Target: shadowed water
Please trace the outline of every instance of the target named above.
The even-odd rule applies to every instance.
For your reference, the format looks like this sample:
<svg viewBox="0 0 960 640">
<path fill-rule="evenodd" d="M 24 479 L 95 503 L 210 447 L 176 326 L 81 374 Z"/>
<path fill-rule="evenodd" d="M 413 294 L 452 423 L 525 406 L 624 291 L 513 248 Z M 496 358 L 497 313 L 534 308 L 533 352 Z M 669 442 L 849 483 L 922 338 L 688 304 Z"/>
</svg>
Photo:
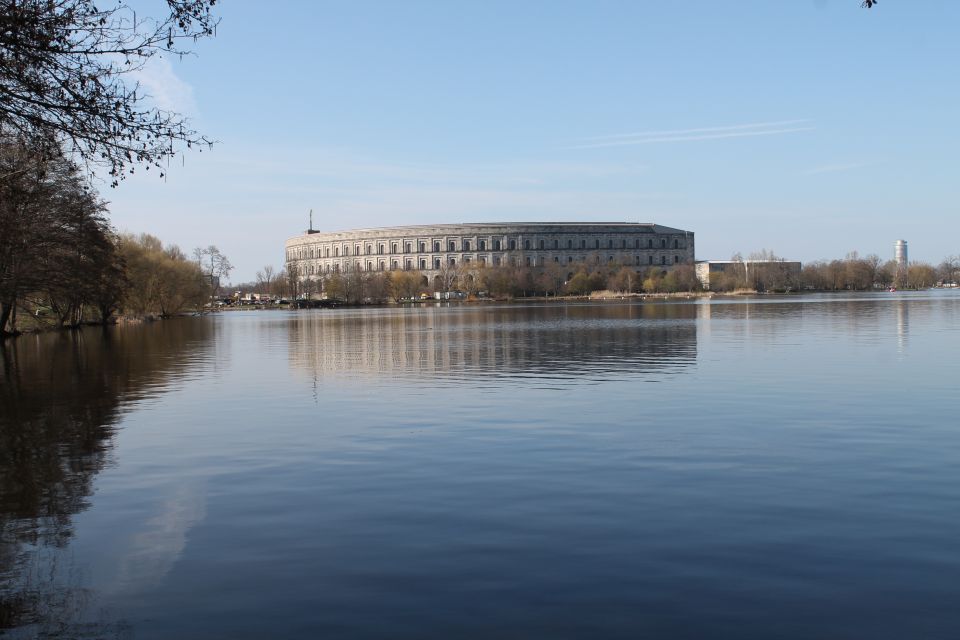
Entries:
<svg viewBox="0 0 960 640">
<path fill-rule="evenodd" d="M 960 295 L 938 292 L 667 303 L 478 306 L 236 313 L 100 331 L 26 337 L 4 344 L 0 397 L 0 628 L 10 637 L 239 638 L 310 637 L 951 638 L 960 624 L 960 436 L 957 395 Z"/>
</svg>

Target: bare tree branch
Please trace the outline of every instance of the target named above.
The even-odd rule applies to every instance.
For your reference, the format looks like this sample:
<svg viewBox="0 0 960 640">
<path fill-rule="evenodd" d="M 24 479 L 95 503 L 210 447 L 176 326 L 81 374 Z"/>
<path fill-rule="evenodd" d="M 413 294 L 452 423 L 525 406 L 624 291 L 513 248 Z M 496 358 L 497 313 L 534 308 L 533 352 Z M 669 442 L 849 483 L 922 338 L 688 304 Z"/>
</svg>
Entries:
<svg viewBox="0 0 960 640">
<path fill-rule="evenodd" d="M 61 147 L 77 155 L 91 171 L 106 169 L 114 187 L 139 164 L 163 169 L 162 163 L 184 147 L 213 142 L 191 128 L 187 119 L 178 113 L 148 105 L 146 95 L 132 76 L 157 54 L 189 55 L 188 44 L 215 34 L 217 22 L 211 11 L 217 0 L 166 0 L 167 14 L 159 19 L 141 17 L 122 0 L 110 9 L 100 9 L 93 0 L 0 0 L 0 131 L 15 135 L 56 156 Z"/>
</svg>

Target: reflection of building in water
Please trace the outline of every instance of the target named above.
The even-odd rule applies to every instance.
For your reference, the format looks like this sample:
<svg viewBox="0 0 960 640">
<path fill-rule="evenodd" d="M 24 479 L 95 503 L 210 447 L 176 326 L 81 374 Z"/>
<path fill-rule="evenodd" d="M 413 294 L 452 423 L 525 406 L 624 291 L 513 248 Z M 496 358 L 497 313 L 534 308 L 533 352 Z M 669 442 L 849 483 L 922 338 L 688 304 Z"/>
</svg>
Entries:
<svg viewBox="0 0 960 640">
<path fill-rule="evenodd" d="M 558 377 L 602 376 L 607 373 L 640 373 L 684 368 L 696 362 L 696 304 L 628 304 L 618 305 L 428 308 L 385 310 L 378 312 L 323 311 L 291 317 L 290 363 L 295 367 L 317 376 L 398 374 L 429 377 L 514 374 L 520 377 Z"/>
<path fill-rule="evenodd" d="M 898 351 L 904 352 L 907 346 L 909 331 L 909 309 L 907 301 L 901 299 L 897 299 L 895 308 L 897 331 Z"/>
<path fill-rule="evenodd" d="M 473 263 L 488 266 L 510 265 L 520 267 L 543 268 L 552 265 L 575 271 L 581 263 L 588 262 L 625 264 L 644 269 L 654 266 L 667 268 L 694 261 L 694 233 L 650 223 L 555 223 L 482 223 L 409 226 L 322 233 L 312 230 L 286 241 L 286 263 L 288 272 L 300 274 L 300 280 L 315 279 L 334 273 L 409 270 L 421 271 L 428 278 L 437 276 L 441 271 Z"/>
</svg>

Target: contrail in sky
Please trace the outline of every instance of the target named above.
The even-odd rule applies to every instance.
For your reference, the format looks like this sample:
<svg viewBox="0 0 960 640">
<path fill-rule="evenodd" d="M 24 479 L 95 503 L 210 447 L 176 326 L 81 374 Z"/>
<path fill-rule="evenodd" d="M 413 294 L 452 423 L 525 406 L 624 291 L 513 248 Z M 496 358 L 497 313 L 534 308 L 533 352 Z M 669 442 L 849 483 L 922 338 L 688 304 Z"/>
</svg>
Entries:
<svg viewBox="0 0 960 640">
<path fill-rule="evenodd" d="M 610 135 L 587 138 L 585 143 L 568 147 L 572 149 L 580 149 L 635 145 L 670 142 L 680 142 L 774 135 L 815 130 L 814 126 L 804 126 L 811 121 L 803 119 L 714 127 L 653 131 Z"/>
</svg>

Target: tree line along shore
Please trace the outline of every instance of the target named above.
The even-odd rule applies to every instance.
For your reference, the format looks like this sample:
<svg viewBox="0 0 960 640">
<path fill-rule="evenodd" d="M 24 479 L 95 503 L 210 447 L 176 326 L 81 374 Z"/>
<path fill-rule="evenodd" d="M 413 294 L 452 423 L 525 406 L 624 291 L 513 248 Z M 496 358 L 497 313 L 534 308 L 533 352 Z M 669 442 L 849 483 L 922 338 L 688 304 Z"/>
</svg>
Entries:
<svg viewBox="0 0 960 640">
<path fill-rule="evenodd" d="M 269 268 L 258 273 L 257 281 L 240 285 L 237 291 L 271 299 L 319 298 L 350 304 L 378 304 L 434 297 L 435 292 L 455 292 L 459 298 L 484 298 L 505 299 L 539 297 L 583 297 L 605 291 L 607 295 L 656 294 L 690 294 L 705 293 L 692 264 L 684 264 L 665 270 L 655 267 L 639 271 L 633 266 L 622 264 L 600 264 L 587 259 L 573 271 L 552 263 L 543 268 L 505 265 L 493 266 L 471 263 L 446 271 L 431 282 L 417 270 L 378 272 L 356 271 L 303 280 L 284 271 L 280 277 L 271 277 Z M 723 273 L 711 275 L 710 293 L 760 292 L 783 293 L 806 291 L 867 291 L 893 288 L 922 289 L 938 286 L 951 286 L 960 281 L 960 256 L 950 256 L 937 267 L 921 262 L 913 262 L 905 269 L 899 269 L 894 261 L 883 263 L 877 255 L 860 256 L 854 252 L 842 259 L 818 261 L 805 264 L 799 274 L 780 268 L 780 262 L 769 252 L 761 252 L 766 263 L 735 263 Z"/>
<path fill-rule="evenodd" d="M 110 227 L 106 205 L 78 164 L 61 153 L 44 152 L 21 141 L 0 138 L 0 325 L 0 336 L 15 335 L 26 330 L 77 327 L 84 324 L 111 324 L 121 317 L 167 317 L 203 308 L 217 292 L 219 279 L 227 276 L 232 268 L 226 257 L 214 246 L 196 249 L 189 258 L 180 248 L 146 234 L 119 234 Z"/>
<path fill-rule="evenodd" d="M 216 246 L 195 249 L 191 255 L 148 234 L 118 234 L 109 224 L 106 205 L 78 164 L 63 154 L 42 153 L 16 140 L 0 139 L 0 290 L 0 334 L 7 336 L 34 330 L 75 328 L 85 324 L 111 324 L 123 318 L 163 318 L 218 308 L 239 298 L 238 293 L 256 292 L 259 298 L 292 302 L 325 300 L 345 304 L 380 304 L 432 298 L 438 290 L 450 299 L 509 299 L 539 297 L 582 297 L 603 291 L 611 295 L 702 293 L 693 264 L 639 271 L 631 265 L 585 260 L 572 271 L 555 263 L 539 269 L 512 265 L 490 266 L 474 263 L 447 269 L 431 281 L 418 271 L 348 272 L 307 279 L 267 266 L 257 274 L 257 281 L 228 288 L 229 295 L 221 295 L 220 282 L 228 277 L 233 267 Z M 960 258 L 952 255 L 936 267 L 915 261 L 904 270 L 873 255 L 862 257 L 854 252 L 842 259 L 807 263 L 798 275 L 779 267 L 775 255 L 763 251 L 764 262 L 736 263 L 724 273 L 711 275 L 711 293 L 871 290 L 891 287 L 920 289 L 938 285 L 954 286 L 960 279 Z"/>
</svg>

